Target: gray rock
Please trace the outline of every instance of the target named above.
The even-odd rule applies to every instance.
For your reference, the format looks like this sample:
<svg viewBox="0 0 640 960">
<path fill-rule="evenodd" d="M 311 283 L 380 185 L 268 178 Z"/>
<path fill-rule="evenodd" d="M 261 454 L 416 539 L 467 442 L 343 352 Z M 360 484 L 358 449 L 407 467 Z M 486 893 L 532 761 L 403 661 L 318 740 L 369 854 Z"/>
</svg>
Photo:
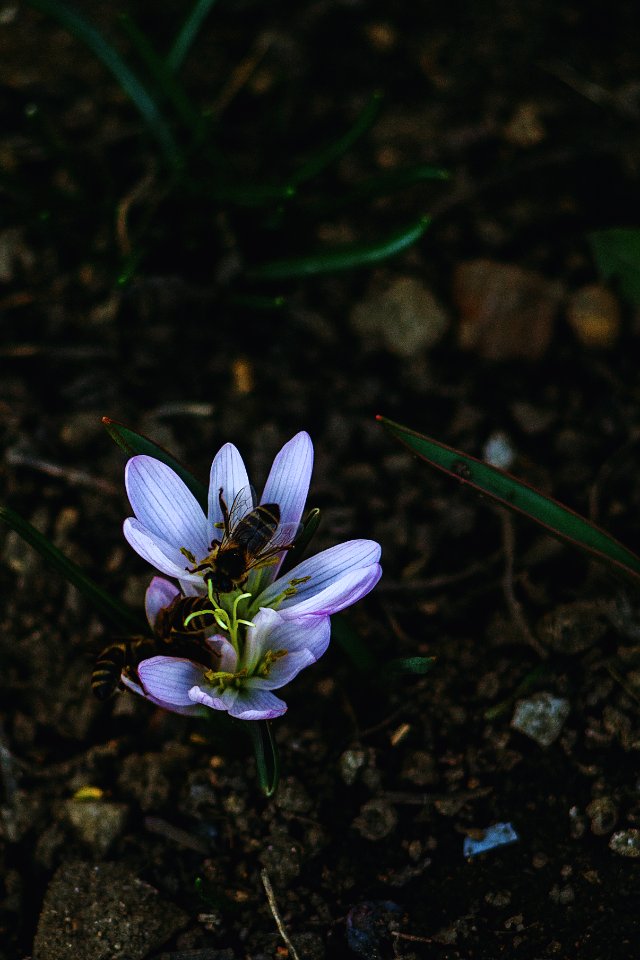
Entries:
<svg viewBox="0 0 640 960">
<path fill-rule="evenodd" d="M 545 692 L 541 692 L 529 698 L 517 701 L 511 723 L 511 727 L 528 736 L 542 746 L 546 747 L 553 743 L 560 734 L 565 721 L 570 711 L 570 704 L 566 699 L 557 697 Z"/>
</svg>

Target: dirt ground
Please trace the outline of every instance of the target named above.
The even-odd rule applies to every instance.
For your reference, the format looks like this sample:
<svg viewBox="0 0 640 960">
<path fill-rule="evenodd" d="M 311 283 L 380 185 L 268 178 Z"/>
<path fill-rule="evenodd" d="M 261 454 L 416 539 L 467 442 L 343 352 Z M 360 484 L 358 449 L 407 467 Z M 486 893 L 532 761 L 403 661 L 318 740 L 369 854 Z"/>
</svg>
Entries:
<svg viewBox="0 0 640 960">
<path fill-rule="evenodd" d="M 405 452 L 374 419 L 378 412 L 478 457 L 501 457 L 511 471 L 604 526 L 632 549 L 640 550 L 638 313 L 613 284 L 602 287 L 587 236 L 594 230 L 638 225 L 640 90 L 637 5 L 584 3 L 384 4 L 352 0 L 270 4 L 247 0 L 214 6 L 181 74 L 190 96 L 213 120 L 219 149 L 244 181 L 275 183 L 349 128 L 377 90 L 384 94 L 377 121 L 353 148 L 323 173 L 284 218 L 176 189 L 140 117 L 102 63 L 49 16 L 9 3 L 0 12 L 1 103 L 0 356 L 1 500 L 25 516 L 115 596 L 139 608 L 151 573 L 124 541 L 123 457 L 100 425 L 107 414 L 163 444 L 205 480 L 214 452 L 227 440 L 238 445 L 259 488 L 279 447 L 301 428 L 310 431 L 317 454 L 309 504 L 323 509 L 315 550 L 354 536 L 381 542 L 384 579 L 346 618 L 381 669 L 358 670 L 338 641 L 284 693 L 290 709 L 275 725 L 283 777 L 274 799 L 261 796 L 249 743 L 123 694 L 102 705 L 90 693 L 92 663 L 113 629 L 14 533 L 2 531 L 0 631 L 0 960 L 254 960 L 298 958 L 600 960 L 637 957 L 640 880 L 640 604 L 634 589 L 524 520 L 508 517 Z M 245 281 L 253 264 L 347 243 L 373 243 L 427 214 L 434 218 L 420 242 L 392 259 L 355 270 L 262 284 Z M 452 176 L 348 203 L 341 200 L 369 178 L 419 163 L 445 168 Z M 182 3 L 128 5 L 137 25 L 164 52 L 184 14 Z M 81 6 L 134 64 L 114 4 Z M 437 663 L 425 677 L 391 678 L 383 667 L 392 657 L 435 656 Z M 471 856 L 468 844 L 496 824 L 510 824 L 512 842 Z M 194 152 L 194 181 L 219 185 L 221 157 Z M 249 297 L 285 297 L 285 306 L 268 309 Z M 291 944 L 279 935 L 277 910 Z"/>
</svg>

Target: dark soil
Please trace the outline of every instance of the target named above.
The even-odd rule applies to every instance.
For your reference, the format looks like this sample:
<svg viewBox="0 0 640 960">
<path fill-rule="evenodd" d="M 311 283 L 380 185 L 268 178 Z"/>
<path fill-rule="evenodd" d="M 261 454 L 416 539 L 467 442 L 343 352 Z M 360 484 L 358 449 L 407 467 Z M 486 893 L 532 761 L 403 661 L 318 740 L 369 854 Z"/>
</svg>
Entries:
<svg viewBox="0 0 640 960">
<path fill-rule="evenodd" d="M 500 430 L 512 450 L 511 471 L 593 518 L 634 549 L 640 549 L 638 315 L 613 287 L 588 314 L 605 334 L 595 343 L 574 303 L 599 281 L 586 235 L 596 229 L 638 225 L 639 70 L 637 4 L 390 4 L 343 2 L 265 4 L 246 0 L 214 7 L 182 74 L 194 104 L 211 108 L 238 175 L 272 183 L 350 126 L 375 89 L 386 94 L 378 123 L 319 182 L 304 211 L 270 232 L 262 214 L 229 212 L 167 189 L 168 175 L 137 113 L 102 64 L 49 17 L 7 4 L 0 28 L 3 122 L 0 171 L 4 226 L 0 230 L 2 497 L 117 597 L 140 606 L 150 573 L 122 538 L 124 459 L 100 426 L 103 415 L 125 422 L 171 450 L 204 479 L 215 451 L 227 440 L 239 445 L 259 488 L 279 447 L 299 429 L 308 429 L 317 449 L 310 504 L 323 510 L 317 550 L 355 535 L 382 543 L 384 575 L 379 587 L 345 617 L 381 667 L 394 657 L 437 656 L 428 676 L 398 678 L 357 669 L 338 642 L 284 693 L 290 710 L 275 726 L 284 777 L 273 800 L 259 793 L 249 742 L 161 711 L 125 693 L 102 705 L 90 693 L 92 662 L 114 631 L 12 531 L 2 535 L 0 959 L 255 960 L 292 955 L 281 937 L 260 876 L 266 870 L 286 931 L 302 960 L 329 958 L 631 958 L 637 956 L 640 834 L 640 607 L 634 589 L 524 520 L 509 517 L 405 453 L 373 418 L 378 412 L 479 457 Z M 377 267 L 245 290 L 288 297 L 285 308 L 267 311 L 238 305 L 243 264 L 386 235 L 427 212 L 435 218 L 418 245 Z M 441 303 L 440 322 L 422 306 L 415 347 L 405 352 L 395 313 L 377 330 L 365 326 L 391 288 L 411 277 Z M 369 176 L 418 162 L 446 167 L 453 177 L 344 207 L 332 202 Z M 548 747 L 510 726 L 516 704 L 544 692 L 567 702 L 570 712 Z M 184 4 L 129 4 L 136 21 L 161 51 L 168 49 Z M 517 832 L 517 842 L 465 858 L 462 843 L 505 821 Z M 120 36 L 115 6 L 82 5 L 111 40 Z M 132 248 L 140 259 L 127 285 L 117 285 Z M 194 176 L 218 176 L 206 157 L 194 158 Z"/>
</svg>

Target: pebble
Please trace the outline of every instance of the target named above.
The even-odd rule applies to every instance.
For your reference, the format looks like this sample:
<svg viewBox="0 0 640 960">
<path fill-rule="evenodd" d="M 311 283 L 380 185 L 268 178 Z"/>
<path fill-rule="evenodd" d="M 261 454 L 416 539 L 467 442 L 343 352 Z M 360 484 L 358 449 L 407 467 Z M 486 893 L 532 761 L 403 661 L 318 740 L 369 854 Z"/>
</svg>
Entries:
<svg viewBox="0 0 640 960">
<path fill-rule="evenodd" d="M 630 828 L 630 829 L 619 831 L 613 834 L 609 842 L 609 847 L 615 853 L 630 858 L 636 858 L 640 857 L 640 830 L 636 828 Z"/>
<path fill-rule="evenodd" d="M 520 700 L 516 703 L 510 727 L 526 735 L 543 747 L 551 745 L 559 736 L 570 711 L 569 701 L 545 692 L 541 692 L 529 698 Z"/>
<path fill-rule="evenodd" d="M 605 835 L 611 832 L 615 826 L 618 818 L 618 812 L 617 807 L 612 798 L 604 796 L 596 798 L 589 803 L 585 811 L 591 822 L 591 832 L 598 836 Z"/>
<path fill-rule="evenodd" d="M 485 259 L 478 259 L 460 264 L 454 272 L 453 287 L 453 298 L 459 312 L 458 343 L 462 349 L 472 351 L 489 360 L 523 359 L 536 360 L 544 354 L 552 338 L 554 319 L 562 293 L 560 285 L 535 272 L 513 265 Z"/>
<path fill-rule="evenodd" d="M 398 819 L 396 809 L 385 800 L 374 798 L 363 805 L 358 815 L 354 820 L 352 825 L 365 839 L 376 841 L 384 839 L 395 829 Z"/>
<path fill-rule="evenodd" d="M 98 800 L 82 800 L 70 799 L 65 802 L 64 807 L 66 817 L 81 839 L 95 851 L 101 854 L 105 854 L 121 834 L 124 828 L 128 815 L 128 807 L 124 804 Z"/>
<path fill-rule="evenodd" d="M 571 295 L 567 308 L 567 319 L 577 338 L 586 348 L 611 348 L 619 339 L 621 321 L 619 301 L 607 287 L 597 284 L 592 284 L 580 288 Z"/>
<path fill-rule="evenodd" d="M 448 316 L 429 289 L 415 277 L 400 277 L 393 280 L 386 289 L 375 288 L 365 300 L 355 305 L 351 313 L 350 321 L 354 330 L 373 346 L 380 346 L 401 357 L 410 357 L 432 347 L 443 338 L 449 323 Z"/>
<path fill-rule="evenodd" d="M 160 947 L 188 922 L 188 916 L 173 904 L 162 899 L 156 890 L 116 863 L 91 864 L 71 861 L 62 865 L 54 875 L 46 892 L 35 938 L 33 954 L 37 960 L 68 960 L 73 957 L 94 960 L 141 960 Z"/>
</svg>

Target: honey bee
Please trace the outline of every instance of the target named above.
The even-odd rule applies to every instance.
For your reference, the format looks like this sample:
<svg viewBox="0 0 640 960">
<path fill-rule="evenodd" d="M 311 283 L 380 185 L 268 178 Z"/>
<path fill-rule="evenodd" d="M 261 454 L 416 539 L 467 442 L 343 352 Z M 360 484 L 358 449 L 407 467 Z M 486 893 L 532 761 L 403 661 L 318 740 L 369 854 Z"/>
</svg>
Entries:
<svg viewBox="0 0 640 960">
<path fill-rule="evenodd" d="M 215 624 L 215 619 L 210 612 L 211 604 L 208 597 L 185 597 L 179 595 L 166 607 L 159 612 L 154 627 L 155 636 L 150 637 L 138 636 L 114 641 L 99 654 L 95 663 L 91 679 L 92 690 L 97 699 L 104 701 L 110 698 L 120 686 L 122 675 L 138 683 L 137 667 L 143 660 L 160 655 L 190 659 L 211 667 L 215 654 L 205 641 L 205 635 Z"/>
<path fill-rule="evenodd" d="M 194 566 L 190 572 L 200 572 L 216 594 L 227 593 L 243 587 L 251 571 L 276 563 L 279 554 L 293 547 L 299 525 L 294 523 L 280 525 L 280 506 L 274 502 L 253 507 L 253 494 L 250 487 L 240 491 L 229 508 L 224 500 L 223 487 L 219 489 L 219 500 L 223 521 L 217 525 L 222 531 L 222 538 L 212 540 L 209 554 L 202 562 Z M 186 553 L 188 559 L 195 564 L 195 559 L 190 553 Z"/>
</svg>

